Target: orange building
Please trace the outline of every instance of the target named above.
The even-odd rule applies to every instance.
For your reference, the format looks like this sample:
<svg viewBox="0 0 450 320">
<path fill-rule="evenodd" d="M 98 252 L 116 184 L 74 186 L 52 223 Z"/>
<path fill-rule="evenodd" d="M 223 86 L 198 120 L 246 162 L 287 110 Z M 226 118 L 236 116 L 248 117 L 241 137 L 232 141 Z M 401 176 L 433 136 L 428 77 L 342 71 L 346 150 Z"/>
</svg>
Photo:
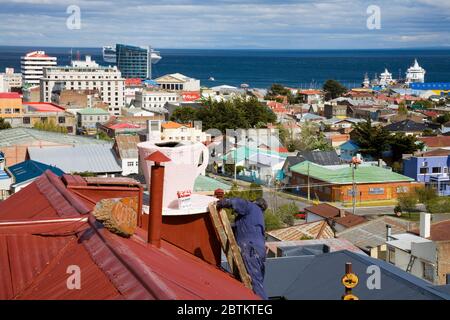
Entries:
<svg viewBox="0 0 450 320">
<path fill-rule="evenodd" d="M 309 179 L 310 192 L 311 198 L 318 198 L 322 201 L 339 202 L 351 202 L 353 199 L 353 174 L 352 169 L 349 165 L 323 166 L 305 161 L 291 167 L 292 176 L 290 180 L 290 186 L 298 186 L 297 191 L 306 194 L 308 191 L 308 181 Z M 355 171 L 356 193 L 356 202 L 371 201 L 380 201 L 397 199 L 399 194 L 408 192 L 422 185 L 423 184 L 415 182 L 415 180 L 381 167 L 364 164 L 359 166 Z"/>
<path fill-rule="evenodd" d="M 10 92 L 6 93 L 0 93 L 0 117 L 5 118 L 17 117 L 21 117 L 23 112 L 22 107 L 22 99 L 20 95 L 18 93 L 14 92 L 8 93 Z"/>
</svg>

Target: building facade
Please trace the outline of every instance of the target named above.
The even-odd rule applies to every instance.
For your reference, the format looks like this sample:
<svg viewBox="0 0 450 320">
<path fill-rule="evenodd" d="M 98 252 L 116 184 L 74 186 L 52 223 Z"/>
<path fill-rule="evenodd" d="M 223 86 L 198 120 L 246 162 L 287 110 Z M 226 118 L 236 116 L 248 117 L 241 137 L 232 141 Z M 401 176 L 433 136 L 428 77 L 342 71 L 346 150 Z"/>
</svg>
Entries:
<svg viewBox="0 0 450 320">
<path fill-rule="evenodd" d="M 198 80 L 191 78 L 179 73 L 173 73 L 175 74 L 170 74 L 160 77 L 155 80 L 160 86 L 161 89 L 175 91 L 187 91 L 196 92 L 200 91 L 200 80 Z"/>
<path fill-rule="evenodd" d="M 92 133 L 97 131 L 97 123 L 102 124 L 107 122 L 110 118 L 110 114 L 105 110 L 97 108 L 85 108 L 77 111 L 77 125 L 78 129 L 85 130 L 84 132 L 88 134 Z"/>
<path fill-rule="evenodd" d="M 0 93 L 0 118 L 10 119 L 11 118 L 17 118 L 21 117 L 23 113 L 22 106 L 22 99 L 18 93 Z"/>
<path fill-rule="evenodd" d="M 73 61 L 71 66 L 46 68 L 44 71 L 44 76 L 40 81 L 41 100 L 47 102 L 56 101 L 62 90 L 97 90 L 103 102 L 109 105 L 108 110 L 111 115 L 117 116 L 121 115 L 121 110 L 125 103 L 124 94 L 124 79 L 117 67 L 102 67 L 90 59 L 87 55 L 86 60 L 82 62 L 78 61 Z"/>
<path fill-rule="evenodd" d="M 163 108 L 168 103 L 175 104 L 179 103 L 180 99 L 180 95 L 178 93 L 174 92 L 160 90 L 144 89 L 144 90 L 135 92 L 135 104 L 134 102 L 135 107 L 150 111 L 157 109 Z"/>
<path fill-rule="evenodd" d="M 0 76 L 6 83 L 9 88 L 21 88 L 22 86 L 22 74 L 20 73 L 14 73 L 14 68 L 5 68 L 5 72 L 1 74 L 0 75 Z"/>
<path fill-rule="evenodd" d="M 128 78 L 151 79 L 151 70 L 150 47 L 143 47 L 133 46 L 121 44 L 116 44 L 116 54 L 117 66 L 121 72 L 123 77 Z"/>
<path fill-rule="evenodd" d="M 40 84 L 40 80 L 44 75 L 44 68 L 49 67 L 53 67 L 57 65 L 57 58 L 46 55 L 44 51 L 34 51 L 27 54 L 21 58 L 21 64 L 22 82 L 23 84 L 38 85 Z"/>
</svg>

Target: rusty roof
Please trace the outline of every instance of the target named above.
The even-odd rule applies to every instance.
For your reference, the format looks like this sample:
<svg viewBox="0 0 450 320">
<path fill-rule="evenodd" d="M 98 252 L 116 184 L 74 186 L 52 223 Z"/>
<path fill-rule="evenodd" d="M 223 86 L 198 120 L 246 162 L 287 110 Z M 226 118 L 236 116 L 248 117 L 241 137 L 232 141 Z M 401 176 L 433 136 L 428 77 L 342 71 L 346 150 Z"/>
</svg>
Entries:
<svg viewBox="0 0 450 320">
<path fill-rule="evenodd" d="M 131 238 L 124 238 L 110 232 L 90 214 L 91 210 L 101 196 L 96 189 L 109 191 L 102 196 L 119 197 L 129 188 L 136 191 L 136 187 L 102 186 L 98 187 L 79 177 L 67 176 L 60 178 L 48 171 L 31 184 L 0 204 L 0 299 L 259 299 L 241 283 L 217 267 L 163 240 L 161 248 L 156 248 L 145 242 L 147 234 L 145 230 L 139 229 Z M 67 268 L 73 265 L 79 266 L 81 270 L 81 290 L 69 290 L 66 285 L 68 277 Z M 82 188 L 86 188 L 90 193 L 81 193 Z"/>
<path fill-rule="evenodd" d="M 449 147 L 450 145 L 450 136 L 431 136 L 429 137 L 418 137 L 418 140 L 422 141 L 423 143 L 429 147 Z"/>
<path fill-rule="evenodd" d="M 267 234 L 281 241 L 288 241 L 305 240 L 305 238 L 314 239 L 325 239 L 334 238 L 334 232 L 325 220 L 322 220 L 289 227 L 270 231 Z"/>
<path fill-rule="evenodd" d="M 117 135 L 115 138 L 115 143 L 116 145 L 121 159 L 137 159 L 138 157 L 138 150 L 137 145 L 140 141 L 139 136 L 135 135 Z"/>
<path fill-rule="evenodd" d="M 427 239 L 434 241 L 449 241 L 450 239 L 450 220 L 444 220 L 444 221 L 433 223 L 430 228 L 430 235 Z M 420 235 L 420 229 L 416 229 L 411 231 L 411 233 L 418 235 Z"/>
<path fill-rule="evenodd" d="M 305 208 L 305 211 L 310 212 L 317 215 L 322 217 L 325 219 L 330 219 L 343 226 L 349 228 L 366 222 L 368 220 L 362 216 L 354 215 L 348 211 L 344 211 L 345 216 L 340 218 L 340 211 L 342 210 L 326 203 L 316 205 Z"/>
</svg>

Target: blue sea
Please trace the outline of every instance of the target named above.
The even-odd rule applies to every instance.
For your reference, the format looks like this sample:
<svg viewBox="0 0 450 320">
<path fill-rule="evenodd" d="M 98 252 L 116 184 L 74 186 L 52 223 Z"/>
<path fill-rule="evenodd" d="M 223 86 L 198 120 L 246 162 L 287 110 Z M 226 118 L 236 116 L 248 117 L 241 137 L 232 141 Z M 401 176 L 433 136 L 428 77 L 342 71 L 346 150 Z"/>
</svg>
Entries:
<svg viewBox="0 0 450 320">
<path fill-rule="evenodd" d="M 160 62 L 153 67 L 153 78 L 169 73 L 179 72 L 201 80 L 202 85 L 211 86 L 226 84 L 236 86 L 245 83 L 256 88 L 267 88 L 273 83 L 279 83 L 291 87 L 307 88 L 312 87 L 318 88 L 328 79 L 335 79 L 340 81 L 348 87 L 359 87 L 366 71 L 372 79 L 375 75 L 383 72 L 385 67 L 392 73 L 394 78 L 404 77 L 406 70 L 417 58 L 421 66 L 427 70 L 426 82 L 450 82 L 450 49 L 403 49 L 371 50 L 217 50 L 195 49 L 159 49 L 163 58 Z M 0 69 L 2 73 L 5 67 L 13 67 L 20 71 L 20 57 L 27 52 L 38 50 L 45 50 L 47 54 L 57 56 L 59 65 L 68 65 L 70 61 L 70 48 L 42 47 L 24 47 L 0 46 Z M 104 65 L 101 48 L 72 48 L 74 59 L 78 51 L 82 58 L 86 54 L 90 54 L 98 63 Z M 216 81 L 209 80 L 212 76 Z"/>
</svg>

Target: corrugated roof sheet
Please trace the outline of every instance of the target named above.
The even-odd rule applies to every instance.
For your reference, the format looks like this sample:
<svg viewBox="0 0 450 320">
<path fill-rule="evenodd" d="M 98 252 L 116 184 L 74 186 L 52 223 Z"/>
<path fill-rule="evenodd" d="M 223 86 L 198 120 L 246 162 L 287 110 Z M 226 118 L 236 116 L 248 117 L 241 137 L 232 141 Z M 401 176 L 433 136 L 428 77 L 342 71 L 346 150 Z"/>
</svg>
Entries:
<svg viewBox="0 0 450 320">
<path fill-rule="evenodd" d="M 444 220 L 446 221 L 436 222 L 438 223 L 433 223 L 430 228 L 430 237 L 426 238 L 435 241 L 446 241 L 450 240 L 450 220 Z M 413 233 L 419 236 L 420 232 L 417 228 L 416 230 L 410 231 Z"/>
<path fill-rule="evenodd" d="M 59 146 L 42 148 L 38 147 L 29 147 L 28 152 L 31 160 L 38 161 L 50 165 L 55 166 L 68 173 L 80 173 L 84 172 L 103 173 L 118 173 L 122 172 L 122 168 L 118 163 L 110 144 L 108 145 L 90 145 L 68 146 Z"/>
<path fill-rule="evenodd" d="M 350 228 L 336 234 L 336 237 L 346 239 L 356 246 L 365 250 L 383 245 L 386 241 L 386 225 L 391 225 L 391 234 L 397 234 L 406 232 L 408 229 L 409 222 L 404 220 L 391 217 L 384 216 Z"/>
<path fill-rule="evenodd" d="M 8 146 L 25 144 L 29 144 L 41 141 L 45 141 L 52 142 L 62 145 L 77 145 L 100 144 L 110 144 L 104 141 L 96 139 L 73 135 L 70 135 L 59 133 L 43 131 L 29 128 L 11 128 L 13 129 L 0 130 L 0 148 L 4 146 Z"/>
<path fill-rule="evenodd" d="M 141 142 L 140 141 L 139 136 L 135 135 L 119 135 L 115 137 L 115 142 L 121 159 L 138 159 L 139 156 L 138 151 L 137 144 Z"/>
<path fill-rule="evenodd" d="M 333 231 L 326 221 L 322 220 L 323 221 L 319 221 L 293 226 L 286 228 L 274 230 L 267 232 L 268 235 L 281 241 L 292 241 L 301 240 L 305 238 L 318 239 L 325 239 L 334 238 L 334 233 Z"/>
<path fill-rule="evenodd" d="M 146 243 L 146 232 L 139 228 L 132 238 L 123 238 L 108 231 L 90 215 L 81 216 L 78 212 L 73 217 L 88 217 L 88 219 L 62 220 L 57 218 L 67 218 L 60 212 L 63 201 L 70 205 L 73 211 L 79 211 L 80 198 L 51 172 L 47 171 L 43 176 L 13 196 L 0 203 L 0 219 L 9 222 L 0 224 L 0 299 L 247 299 L 258 299 L 258 297 L 241 283 L 220 269 L 163 240 L 161 248 L 157 248 Z M 81 288 L 77 290 L 69 290 L 66 284 L 70 274 L 66 268 L 71 265 L 79 266 L 81 270 Z M 79 185 L 68 176 L 63 179 Z M 53 217 L 52 221 L 33 221 Z M 88 202 L 91 211 L 94 203 Z M 120 192 L 116 192 L 115 196 L 120 196 Z"/>
<path fill-rule="evenodd" d="M 335 184 L 352 184 L 352 168 L 347 165 L 331 167 L 327 166 L 322 166 L 306 161 L 305 161 L 290 168 L 291 171 L 306 175 L 309 173 L 310 177 Z M 378 166 L 360 165 L 355 171 L 355 179 L 356 183 L 377 183 L 400 182 L 413 182 L 413 179 Z M 308 163 L 309 165 L 309 170 L 308 169 Z"/>
<path fill-rule="evenodd" d="M 266 274 L 264 284 L 269 297 L 282 297 L 292 300 L 298 299 L 325 300 L 340 300 L 344 292 L 341 280 L 344 272 L 346 263 L 351 261 L 353 271 L 359 278 L 359 284 L 351 292 L 362 300 L 441 300 L 450 299 L 449 295 L 441 291 L 436 290 L 431 284 L 408 273 L 384 261 L 344 250 L 315 256 L 272 258 L 266 260 Z M 372 265 L 379 266 L 381 273 L 381 288 L 373 291 L 365 285 L 372 273 L 367 273 L 367 268 Z"/>
<path fill-rule="evenodd" d="M 26 161 L 22 162 L 9 167 L 8 169 L 14 177 L 14 184 L 20 184 L 22 183 L 38 177 L 43 174 L 46 170 L 50 170 L 58 176 L 61 176 L 65 173 L 57 167 L 46 165 L 46 164 L 31 160 Z"/>
</svg>

